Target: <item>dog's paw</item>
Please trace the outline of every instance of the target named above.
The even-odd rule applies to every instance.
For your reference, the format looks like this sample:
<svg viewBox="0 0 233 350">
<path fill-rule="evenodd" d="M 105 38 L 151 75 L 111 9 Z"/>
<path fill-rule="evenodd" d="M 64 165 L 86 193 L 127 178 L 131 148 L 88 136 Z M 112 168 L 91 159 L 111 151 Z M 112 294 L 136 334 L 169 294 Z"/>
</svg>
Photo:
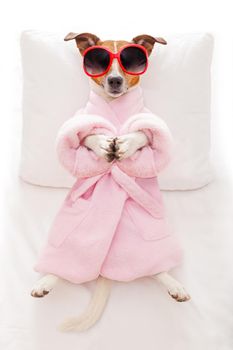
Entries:
<svg viewBox="0 0 233 350">
<path fill-rule="evenodd" d="M 31 296 L 34 297 L 39 298 L 43 297 L 49 293 L 49 291 L 43 289 L 41 290 L 33 289 L 31 292 Z"/>
<path fill-rule="evenodd" d="M 45 296 L 51 291 L 58 279 L 56 276 L 52 275 L 46 275 L 37 281 L 33 287 L 32 291 L 31 292 L 31 296 L 35 297 L 40 298 Z"/>
<path fill-rule="evenodd" d="M 190 300 L 190 295 L 189 295 L 181 284 L 178 283 L 168 289 L 168 294 L 174 299 L 178 302 L 184 302 Z"/>
<path fill-rule="evenodd" d="M 141 131 L 136 131 L 138 132 L 134 132 L 117 137 L 115 140 L 116 159 L 118 160 L 122 160 L 128 158 L 134 154 L 137 150 L 145 146 L 148 142 L 147 136 Z"/>
<path fill-rule="evenodd" d="M 102 144 L 100 145 L 102 152 L 102 157 L 106 159 L 108 162 L 112 162 L 116 157 L 115 152 L 115 140 L 114 138 L 110 138 Z"/>
<path fill-rule="evenodd" d="M 115 143 L 114 138 L 99 134 L 95 135 L 90 135 L 85 138 L 84 143 L 85 146 L 93 151 L 99 158 L 103 158 L 109 162 L 112 162 L 115 158 Z"/>
</svg>

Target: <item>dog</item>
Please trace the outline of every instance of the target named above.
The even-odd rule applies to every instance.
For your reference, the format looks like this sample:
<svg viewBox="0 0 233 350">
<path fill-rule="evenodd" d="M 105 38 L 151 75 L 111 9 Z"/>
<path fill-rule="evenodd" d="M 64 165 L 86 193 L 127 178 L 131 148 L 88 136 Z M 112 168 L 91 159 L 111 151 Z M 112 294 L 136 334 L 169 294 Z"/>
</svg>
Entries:
<svg viewBox="0 0 233 350">
<path fill-rule="evenodd" d="M 96 46 L 106 48 L 115 55 L 108 70 L 103 75 L 89 76 L 90 88 L 108 103 L 117 99 L 121 96 L 127 94 L 140 85 L 140 74 L 128 74 L 123 68 L 116 56 L 123 48 L 132 43 L 143 47 L 149 57 L 156 43 L 166 45 L 166 41 L 162 38 L 156 38 L 145 34 L 137 36 L 131 42 L 123 40 L 113 40 L 101 41 L 96 35 L 89 33 L 75 34 L 77 33 L 69 33 L 64 39 L 65 41 L 74 40 L 82 56 L 90 48 Z M 86 136 L 83 142 L 83 145 L 94 152 L 97 157 L 111 162 L 115 159 L 121 161 L 130 157 L 148 144 L 148 136 L 142 131 L 136 131 L 115 137 L 111 137 L 101 134 L 95 134 Z M 73 330 L 82 331 L 91 327 L 100 317 L 107 301 L 110 289 L 110 280 L 99 276 L 96 289 L 88 308 L 80 318 L 68 320 L 61 328 L 63 330 Z M 173 278 L 168 271 L 164 271 L 153 276 L 153 278 L 163 285 L 171 297 L 179 302 L 189 301 L 190 296 L 180 282 Z M 37 281 L 33 287 L 31 294 L 34 297 L 43 297 L 49 293 L 58 281 L 59 277 L 53 274 L 47 274 Z"/>
</svg>

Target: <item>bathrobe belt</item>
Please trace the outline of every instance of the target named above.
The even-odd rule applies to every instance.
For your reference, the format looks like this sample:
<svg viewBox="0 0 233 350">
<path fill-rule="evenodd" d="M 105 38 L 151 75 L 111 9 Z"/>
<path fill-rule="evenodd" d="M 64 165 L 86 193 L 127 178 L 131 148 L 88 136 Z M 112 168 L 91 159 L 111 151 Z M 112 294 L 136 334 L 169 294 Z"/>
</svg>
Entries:
<svg viewBox="0 0 233 350">
<path fill-rule="evenodd" d="M 102 174 L 88 178 L 85 181 L 78 189 L 72 192 L 71 199 L 74 203 L 80 197 L 92 186 L 102 177 L 108 173 L 112 173 L 111 174 L 116 183 L 122 187 L 128 194 L 131 198 L 145 209 L 149 213 L 154 217 L 158 219 L 163 218 L 163 208 L 161 204 L 146 191 L 143 189 L 136 183 L 135 178 L 131 177 L 121 170 L 118 166 L 114 164 L 108 171 Z"/>
</svg>

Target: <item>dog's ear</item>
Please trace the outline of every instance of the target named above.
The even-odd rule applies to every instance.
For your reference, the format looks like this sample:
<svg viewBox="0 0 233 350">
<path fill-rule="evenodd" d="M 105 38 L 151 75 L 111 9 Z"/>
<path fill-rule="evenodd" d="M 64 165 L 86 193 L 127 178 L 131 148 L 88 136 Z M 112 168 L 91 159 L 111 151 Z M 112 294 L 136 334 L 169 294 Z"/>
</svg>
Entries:
<svg viewBox="0 0 233 350">
<path fill-rule="evenodd" d="M 132 42 L 143 46 L 144 47 L 145 47 L 148 53 L 148 55 L 150 55 L 153 49 L 155 42 L 165 45 L 167 44 L 166 40 L 160 37 L 153 37 L 149 35 L 143 34 L 132 39 Z"/>
<path fill-rule="evenodd" d="M 84 54 L 83 53 L 88 47 L 96 45 L 100 40 L 96 35 L 89 33 L 83 33 L 79 34 L 71 32 L 72 33 L 68 33 L 64 39 L 66 41 L 72 40 L 75 39 L 76 43 L 77 46 L 80 51 L 81 54 Z"/>
</svg>

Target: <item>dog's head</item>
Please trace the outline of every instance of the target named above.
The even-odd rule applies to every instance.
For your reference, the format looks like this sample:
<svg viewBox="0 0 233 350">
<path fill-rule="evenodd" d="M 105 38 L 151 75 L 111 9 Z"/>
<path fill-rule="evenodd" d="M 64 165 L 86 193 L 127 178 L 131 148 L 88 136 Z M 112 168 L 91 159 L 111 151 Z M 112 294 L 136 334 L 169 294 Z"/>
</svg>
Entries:
<svg viewBox="0 0 233 350">
<path fill-rule="evenodd" d="M 84 33 L 80 34 L 74 33 L 69 33 L 64 40 L 66 41 L 75 39 L 77 46 L 82 56 L 88 48 L 98 45 L 109 49 L 112 53 L 116 53 L 120 51 L 122 47 L 133 43 L 144 47 L 146 51 L 148 56 L 150 55 L 156 42 L 162 44 L 166 44 L 166 41 L 162 38 L 154 37 L 145 34 L 134 37 L 131 42 L 126 41 L 122 40 L 114 41 L 113 40 L 101 41 L 96 35 L 89 33 Z M 109 70 L 103 75 L 96 77 L 90 77 L 100 88 L 102 88 L 107 95 L 115 98 L 125 93 L 130 89 L 138 84 L 140 80 L 140 75 L 135 75 L 129 74 L 122 69 L 117 59 L 113 59 L 112 63 Z"/>
</svg>

